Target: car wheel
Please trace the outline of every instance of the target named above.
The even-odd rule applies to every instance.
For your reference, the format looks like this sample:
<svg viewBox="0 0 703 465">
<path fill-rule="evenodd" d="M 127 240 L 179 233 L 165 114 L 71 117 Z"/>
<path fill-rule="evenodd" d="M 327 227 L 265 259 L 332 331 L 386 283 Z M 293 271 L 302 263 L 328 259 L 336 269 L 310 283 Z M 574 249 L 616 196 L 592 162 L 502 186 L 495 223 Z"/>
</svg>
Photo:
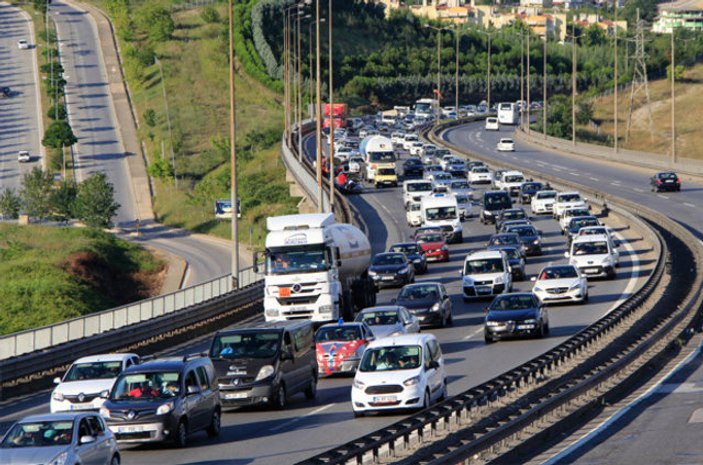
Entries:
<svg viewBox="0 0 703 465">
<path fill-rule="evenodd" d="M 284 385 L 280 384 L 272 401 L 273 408 L 277 410 L 281 410 L 285 409 L 287 401 L 286 396 L 286 391 Z"/>
<path fill-rule="evenodd" d="M 588 303 L 589 299 L 589 297 L 588 293 L 585 293 L 585 294 L 582 300 L 582 303 Z"/>
<path fill-rule="evenodd" d="M 440 400 L 442 401 L 446 400 L 448 397 L 448 390 L 446 378 L 443 382 L 442 395 L 441 393 Z"/>
<path fill-rule="evenodd" d="M 120 458 L 116 453 L 112 458 L 110 462 L 110 465 L 120 465 Z"/>
<path fill-rule="evenodd" d="M 365 416 L 365 413 L 361 411 L 358 411 L 354 410 L 353 413 L 355 418 L 360 418 Z"/>
<path fill-rule="evenodd" d="M 484 334 L 484 340 L 486 344 L 491 344 L 496 341 L 495 340 L 493 337 L 487 334 Z"/>
<path fill-rule="evenodd" d="M 211 437 L 215 437 L 219 436 L 221 429 L 221 415 L 219 410 L 215 410 L 212 415 L 211 422 L 207 430 L 207 434 Z"/>
<path fill-rule="evenodd" d="M 315 399 L 317 392 L 317 378 L 313 373 L 313 378 L 309 387 L 305 391 L 304 393 L 307 399 L 311 400 Z"/>
<path fill-rule="evenodd" d="M 447 321 L 448 325 L 452 325 L 453 323 L 453 316 L 451 312 L 451 310 L 448 316 Z"/>
<path fill-rule="evenodd" d="M 178 425 L 174 438 L 174 442 L 175 446 L 179 448 L 183 448 L 187 446 L 187 438 L 188 432 L 187 423 L 185 420 L 181 420 Z"/>
<path fill-rule="evenodd" d="M 431 399 L 430 395 L 429 390 L 426 390 L 424 395 L 422 409 L 425 409 L 430 407 L 431 405 Z"/>
</svg>

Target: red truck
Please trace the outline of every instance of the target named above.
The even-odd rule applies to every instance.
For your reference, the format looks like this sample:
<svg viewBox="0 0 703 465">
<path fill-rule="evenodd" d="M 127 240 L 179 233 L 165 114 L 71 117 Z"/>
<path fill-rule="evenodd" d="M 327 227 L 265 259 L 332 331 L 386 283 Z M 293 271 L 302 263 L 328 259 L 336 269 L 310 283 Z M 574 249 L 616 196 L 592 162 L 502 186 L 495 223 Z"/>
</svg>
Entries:
<svg viewBox="0 0 703 465">
<path fill-rule="evenodd" d="M 331 115 L 334 122 L 334 129 L 342 128 L 346 128 L 347 122 L 346 120 L 348 115 L 348 108 L 347 104 L 343 103 L 336 103 L 331 106 L 330 104 L 324 104 L 323 114 L 324 118 L 323 125 L 324 128 L 329 128 L 330 124 L 330 117 Z"/>
</svg>

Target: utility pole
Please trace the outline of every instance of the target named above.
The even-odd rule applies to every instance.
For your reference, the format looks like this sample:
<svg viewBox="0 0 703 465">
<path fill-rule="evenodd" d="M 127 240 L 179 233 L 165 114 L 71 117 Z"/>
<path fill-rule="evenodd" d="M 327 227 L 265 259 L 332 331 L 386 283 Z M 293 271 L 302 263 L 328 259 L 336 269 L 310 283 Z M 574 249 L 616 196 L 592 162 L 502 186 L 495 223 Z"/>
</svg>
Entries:
<svg viewBox="0 0 703 465">
<path fill-rule="evenodd" d="M 335 128 L 333 90 L 333 34 L 332 25 L 333 21 L 332 14 L 332 0 L 329 0 L 328 7 L 328 49 L 329 61 L 328 65 L 329 81 L 329 107 L 330 111 L 329 140 L 329 159 L 330 163 L 329 174 L 329 202 L 330 212 L 333 212 L 334 200 L 334 130 Z"/>
<path fill-rule="evenodd" d="M 489 112 L 491 107 L 491 33 L 488 33 L 488 47 L 487 70 L 487 105 Z"/>
<path fill-rule="evenodd" d="M 316 102 L 315 107 L 316 129 L 316 173 L 318 188 L 318 213 L 323 213 L 322 166 L 322 154 L 321 101 L 321 86 L 320 41 L 320 0 L 316 0 Z"/>
<path fill-rule="evenodd" d="M 455 111 L 456 119 L 460 118 L 459 117 L 459 50 L 460 40 L 459 25 L 454 31 L 456 42 L 456 49 L 455 53 L 456 57 L 455 72 Z"/>
<path fill-rule="evenodd" d="M 675 102 L 675 29 L 674 24 L 672 19 L 671 38 L 671 157 L 672 167 L 676 165 L 677 160 L 676 147 L 676 133 Z"/>
<path fill-rule="evenodd" d="M 235 65 L 233 33 L 233 0 L 229 0 L 229 69 L 230 91 L 230 139 L 231 171 L 230 181 L 231 185 L 231 202 L 232 208 L 231 233 L 233 244 L 231 269 L 232 275 L 232 289 L 238 289 L 239 285 L 239 255 L 238 216 L 239 210 L 237 188 L 236 161 L 236 113 L 235 90 Z"/>
<path fill-rule="evenodd" d="M 547 47 L 548 35 L 545 27 L 544 45 L 543 60 L 543 135 L 546 140 L 547 133 L 547 118 L 548 108 L 547 97 L 548 99 L 547 90 Z"/>
<path fill-rule="evenodd" d="M 575 26 L 575 22 L 572 18 L 572 145 L 575 146 L 576 144 L 576 86 L 577 82 L 576 75 L 577 71 L 576 58 L 576 41 Z"/>
<path fill-rule="evenodd" d="M 619 4 L 619 0 L 613 0 L 614 6 L 614 151 L 617 155 L 619 148 L 618 149 L 619 141 L 619 131 L 618 126 L 619 122 L 618 99 L 618 35 L 617 16 Z"/>
<path fill-rule="evenodd" d="M 520 128 L 524 131 L 524 122 L 523 113 L 525 112 L 524 103 L 525 102 L 524 95 L 524 50 L 525 46 L 524 41 L 525 39 L 523 34 L 521 34 L 521 51 L 520 74 Z"/>
<path fill-rule="evenodd" d="M 531 129 L 531 82 L 530 78 L 531 74 L 530 65 L 530 41 L 531 31 L 528 27 L 527 36 L 527 55 L 526 59 L 527 63 L 527 83 L 526 87 L 527 109 L 527 132 L 530 133 Z"/>
</svg>

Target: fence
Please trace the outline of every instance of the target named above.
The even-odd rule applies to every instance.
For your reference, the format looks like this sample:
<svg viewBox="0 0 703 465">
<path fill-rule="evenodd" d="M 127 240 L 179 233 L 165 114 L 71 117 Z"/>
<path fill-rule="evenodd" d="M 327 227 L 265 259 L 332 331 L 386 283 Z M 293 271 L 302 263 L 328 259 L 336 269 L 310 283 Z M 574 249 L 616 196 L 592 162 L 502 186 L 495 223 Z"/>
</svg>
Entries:
<svg viewBox="0 0 703 465">
<path fill-rule="evenodd" d="M 14 333 L 0 338 L 0 360 L 6 359 L 92 336 L 168 314 L 173 313 L 220 296 L 232 290 L 231 275 L 225 275 L 191 287 L 138 302 L 34 329 Z M 240 287 L 245 287 L 262 279 L 262 275 L 255 273 L 252 267 L 240 270 L 239 277 Z"/>
</svg>

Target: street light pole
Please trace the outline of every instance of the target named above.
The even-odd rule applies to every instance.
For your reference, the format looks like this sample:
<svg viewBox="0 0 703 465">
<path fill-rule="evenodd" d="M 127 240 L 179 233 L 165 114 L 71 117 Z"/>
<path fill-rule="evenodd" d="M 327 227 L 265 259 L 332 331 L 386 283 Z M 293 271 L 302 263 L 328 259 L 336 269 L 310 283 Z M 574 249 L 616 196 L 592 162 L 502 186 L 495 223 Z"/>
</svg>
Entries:
<svg viewBox="0 0 703 465">
<path fill-rule="evenodd" d="M 619 136 L 619 130 L 618 125 L 619 121 L 618 102 L 618 36 L 617 15 L 619 4 L 619 0 L 613 0 L 614 8 L 614 152 L 618 154 Z"/>
<path fill-rule="evenodd" d="M 524 95 L 524 48 L 525 44 L 524 43 L 525 39 L 523 34 L 521 34 L 521 51 L 520 74 L 520 128 L 524 131 L 524 122 L 523 113 L 525 112 L 524 103 L 525 102 Z"/>
<path fill-rule="evenodd" d="M 230 180 L 231 190 L 230 198 L 232 207 L 231 233 L 233 244 L 231 268 L 232 278 L 232 288 L 236 290 L 239 286 L 239 248 L 238 225 L 238 203 L 236 165 L 236 115 L 235 92 L 235 62 L 234 57 L 233 24 L 233 0 L 229 0 L 229 69 L 230 91 L 230 140 L 231 172 Z"/>
<path fill-rule="evenodd" d="M 527 83 L 526 87 L 527 109 L 527 132 L 530 133 L 531 129 L 531 82 L 530 78 L 531 74 L 530 65 L 530 43 L 531 31 L 528 27 L 527 36 L 527 54 L 526 58 L 527 70 Z"/>
<path fill-rule="evenodd" d="M 491 107 L 491 33 L 487 33 L 488 37 L 488 56 L 487 63 L 488 61 L 487 68 L 487 105 L 489 112 Z"/>
<path fill-rule="evenodd" d="M 576 100 L 576 85 L 577 81 L 576 76 L 577 71 L 576 58 L 576 43 L 575 24 L 575 20 L 572 23 L 572 145 L 575 146 L 576 144 Z"/>
<path fill-rule="evenodd" d="M 671 38 L 671 155 L 672 168 L 676 164 L 677 160 L 676 147 L 676 129 L 675 125 L 676 121 L 675 114 L 675 45 L 675 31 L 674 24 L 672 21 Z"/>
<path fill-rule="evenodd" d="M 547 135 L 547 116 L 548 110 L 547 97 L 547 48 L 548 34 L 545 28 L 544 46 L 543 59 L 543 134 L 545 139 Z"/>
<path fill-rule="evenodd" d="M 313 69 L 314 71 L 313 62 L 313 50 L 312 43 L 313 45 L 312 32 L 312 28 L 318 21 L 312 21 L 309 25 L 309 105 L 313 106 L 314 86 L 314 78 Z M 321 22 L 325 22 L 325 18 L 321 18 Z"/>
<path fill-rule="evenodd" d="M 437 107 L 436 111 L 435 118 L 436 123 L 439 123 L 440 116 L 441 110 L 441 66 L 441 32 L 450 29 L 442 27 L 435 27 L 425 23 L 425 27 L 437 31 L 437 90 L 436 88 L 437 96 Z"/>
<path fill-rule="evenodd" d="M 316 102 L 315 107 L 316 129 L 316 173 L 318 188 L 318 213 L 323 213 L 323 208 L 322 172 L 322 148 L 321 113 L 321 87 L 320 42 L 320 0 L 316 0 Z"/>
<path fill-rule="evenodd" d="M 332 0 L 329 0 L 328 7 L 328 37 L 329 71 L 329 103 L 330 115 L 329 138 L 329 160 L 330 164 L 329 173 L 329 198 L 330 212 L 333 212 L 334 200 L 334 131 L 335 127 L 334 112 L 333 87 L 333 36 L 332 25 L 333 21 L 332 14 Z"/>
<path fill-rule="evenodd" d="M 455 75 L 455 114 L 457 120 L 459 117 L 459 44 L 460 40 L 459 25 L 454 31 L 456 42 L 456 49 L 455 56 L 456 54 Z"/>
</svg>

